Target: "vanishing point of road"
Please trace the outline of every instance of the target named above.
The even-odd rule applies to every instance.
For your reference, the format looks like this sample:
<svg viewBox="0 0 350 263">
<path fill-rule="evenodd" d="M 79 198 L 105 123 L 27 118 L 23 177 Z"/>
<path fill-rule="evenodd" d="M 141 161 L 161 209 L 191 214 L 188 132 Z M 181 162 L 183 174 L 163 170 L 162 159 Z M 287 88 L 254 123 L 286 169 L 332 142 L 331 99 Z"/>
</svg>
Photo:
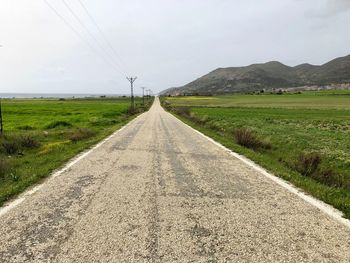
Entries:
<svg viewBox="0 0 350 263">
<path fill-rule="evenodd" d="M 193 262 L 350 262 L 350 229 L 319 209 L 305 201 L 208 140 L 170 114 L 164 111 L 157 98 L 150 111 L 138 117 L 84 157 L 58 175 L 48 178 L 38 190 L 32 191 L 0 215 L 0 262 Z"/>
</svg>

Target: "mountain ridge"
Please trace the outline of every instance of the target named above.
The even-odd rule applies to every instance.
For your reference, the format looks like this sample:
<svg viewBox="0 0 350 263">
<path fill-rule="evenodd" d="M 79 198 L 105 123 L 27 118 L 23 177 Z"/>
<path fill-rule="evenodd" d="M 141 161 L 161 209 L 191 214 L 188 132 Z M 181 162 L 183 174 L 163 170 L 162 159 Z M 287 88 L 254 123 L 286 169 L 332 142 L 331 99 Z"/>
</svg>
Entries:
<svg viewBox="0 0 350 263">
<path fill-rule="evenodd" d="M 203 95 L 248 92 L 252 92 L 262 90 L 291 89 L 299 87 L 334 85 L 335 84 L 346 84 L 350 83 L 350 55 L 339 57 L 321 65 L 314 65 L 307 63 L 294 66 L 289 66 L 277 61 L 271 61 L 264 63 L 257 63 L 241 67 L 234 67 L 218 68 L 183 86 L 167 89 L 160 93 L 162 95 L 170 95 L 193 94 Z"/>
</svg>

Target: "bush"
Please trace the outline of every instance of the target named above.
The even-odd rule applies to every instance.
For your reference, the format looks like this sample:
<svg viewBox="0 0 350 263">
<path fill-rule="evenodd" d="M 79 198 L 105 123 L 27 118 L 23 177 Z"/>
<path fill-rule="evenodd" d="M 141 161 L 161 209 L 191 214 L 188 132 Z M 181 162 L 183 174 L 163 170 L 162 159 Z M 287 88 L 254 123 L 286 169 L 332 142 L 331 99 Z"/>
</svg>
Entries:
<svg viewBox="0 0 350 263">
<path fill-rule="evenodd" d="M 73 142 L 77 142 L 83 140 L 88 139 L 96 135 L 96 132 L 90 129 L 86 128 L 81 128 L 74 130 L 69 133 L 68 134 L 67 138 Z"/>
<path fill-rule="evenodd" d="M 33 136 L 29 135 L 22 135 L 20 138 L 19 142 L 21 146 L 25 148 L 32 149 L 36 148 L 40 146 L 40 144 Z"/>
<path fill-rule="evenodd" d="M 45 128 L 49 129 L 53 129 L 59 127 L 72 127 L 72 124 L 68 122 L 64 121 L 55 121 L 53 122 L 52 122 L 45 126 Z"/>
<path fill-rule="evenodd" d="M 188 116 L 186 117 L 190 116 L 191 112 L 190 111 L 190 107 L 182 106 L 178 106 L 180 107 L 175 107 L 174 110 L 175 113 L 181 116 Z"/>
<path fill-rule="evenodd" d="M 298 172 L 305 176 L 310 176 L 314 174 L 319 169 L 319 165 L 321 162 L 321 158 L 320 154 L 316 153 L 302 153 L 304 154 L 300 154 L 295 165 Z"/>
<path fill-rule="evenodd" d="M 4 138 L 1 144 L 2 151 L 6 154 L 11 155 L 15 154 L 20 151 L 20 146 L 18 140 L 14 140 L 12 137 L 9 141 L 7 138 L 5 140 Z"/>
<path fill-rule="evenodd" d="M 234 135 L 236 142 L 240 145 L 251 149 L 256 150 L 260 148 L 267 149 L 271 149 L 272 147 L 270 143 L 262 140 L 261 139 L 257 137 L 256 133 L 246 128 L 239 128 L 234 131 Z"/>
<path fill-rule="evenodd" d="M 201 125 L 205 125 L 209 120 L 207 116 L 199 117 L 195 115 L 194 114 L 194 119 L 195 117 L 194 121 Z"/>
<path fill-rule="evenodd" d="M 326 185 L 333 187 L 342 187 L 348 189 L 350 186 L 347 179 L 344 179 L 344 176 L 338 174 L 331 168 L 321 169 L 320 165 L 322 162 L 322 156 L 318 153 L 306 153 L 300 154 L 293 168 L 303 175 L 311 178 Z"/>
<path fill-rule="evenodd" d="M 36 148 L 40 146 L 40 143 L 31 135 L 19 135 L 13 134 L 8 136 L 9 135 L 5 136 L 1 139 L 1 145 L 0 143 L 1 148 L 1 152 L 2 152 L 9 155 L 13 155 L 19 153 L 20 153 L 23 148 L 32 149 Z"/>
<path fill-rule="evenodd" d="M 318 181 L 323 183 L 329 186 L 340 187 L 344 186 L 343 185 L 343 181 L 342 183 L 340 176 L 336 175 L 334 171 L 333 170 L 328 168 L 328 169 L 323 170 L 319 170 L 310 176 L 313 178 Z"/>
<path fill-rule="evenodd" d="M 208 116 L 204 116 L 202 117 L 198 116 L 192 112 L 191 111 L 188 117 L 194 122 L 201 125 L 204 125 L 209 121 Z"/>
<path fill-rule="evenodd" d="M 200 118 L 200 123 L 203 124 L 207 123 L 209 121 L 209 117 L 206 115 Z"/>
</svg>

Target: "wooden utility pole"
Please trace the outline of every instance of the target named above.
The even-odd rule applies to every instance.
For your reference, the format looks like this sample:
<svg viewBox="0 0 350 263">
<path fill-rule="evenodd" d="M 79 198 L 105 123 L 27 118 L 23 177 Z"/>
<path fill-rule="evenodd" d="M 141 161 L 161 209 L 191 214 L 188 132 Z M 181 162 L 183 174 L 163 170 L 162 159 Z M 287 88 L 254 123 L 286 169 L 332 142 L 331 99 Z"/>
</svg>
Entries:
<svg viewBox="0 0 350 263">
<path fill-rule="evenodd" d="M 131 86 L 131 108 L 133 112 L 135 109 L 134 95 L 133 92 L 133 83 L 136 81 L 137 77 L 127 77 L 127 80 L 130 82 Z"/>
</svg>

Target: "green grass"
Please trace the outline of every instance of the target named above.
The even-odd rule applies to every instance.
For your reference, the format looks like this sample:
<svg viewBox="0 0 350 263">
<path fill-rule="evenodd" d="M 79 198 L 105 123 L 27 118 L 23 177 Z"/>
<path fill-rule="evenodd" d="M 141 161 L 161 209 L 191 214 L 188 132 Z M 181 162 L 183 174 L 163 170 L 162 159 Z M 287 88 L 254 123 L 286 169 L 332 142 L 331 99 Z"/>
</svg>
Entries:
<svg viewBox="0 0 350 263">
<path fill-rule="evenodd" d="M 168 101 L 177 106 L 188 106 L 186 105 L 202 107 L 251 107 L 260 108 L 264 107 L 287 108 L 316 109 L 346 109 L 350 110 L 350 90 L 335 90 L 335 91 L 305 92 L 301 94 L 286 94 L 282 95 L 270 94 L 248 95 L 215 96 L 215 97 L 192 96 L 186 97 L 171 97 L 167 98 Z"/>
<path fill-rule="evenodd" d="M 96 99 L 54 100 L 3 100 L 2 105 L 4 124 L 4 136 L 0 138 L 0 205 L 13 196 L 23 191 L 28 187 L 44 178 L 67 161 L 83 150 L 90 147 L 132 119 L 137 113 L 147 109 L 140 106 L 141 100 L 137 99 L 137 112 L 131 115 L 128 111 L 130 102 L 128 98 L 116 98 L 114 99 Z M 12 148 L 15 152 L 9 152 Z"/>
<path fill-rule="evenodd" d="M 182 119 L 197 129 L 201 131 L 235 151 L 244 155 L 258 163 L 279 176 L 291 182 L 309 193 L 343 211 L 346 217 L 350 219 L 350 92 L 346 91 L 327 92 L 286 95 L 244 95 L 212 97 L 175 97 L 163 99 L 163 104 L 174 110 L 185 105 L 190 107 L 190 114 L 180 114 Z M 260 139 L 269 143 L 272 149 L 250 149 L 237 144 L 235 138 L 235 131 L 244 128 L 251 130 Z M 302 175 L 298 167 L 301 158 L 307 154 L 315 153 L 320 156 L 321 162 L 316 173 L 307 176 Z M 348 105 L 343 104 L 348 100 Z M 290 103 L 281 103 L 286 101 Z"/>
</svg>

